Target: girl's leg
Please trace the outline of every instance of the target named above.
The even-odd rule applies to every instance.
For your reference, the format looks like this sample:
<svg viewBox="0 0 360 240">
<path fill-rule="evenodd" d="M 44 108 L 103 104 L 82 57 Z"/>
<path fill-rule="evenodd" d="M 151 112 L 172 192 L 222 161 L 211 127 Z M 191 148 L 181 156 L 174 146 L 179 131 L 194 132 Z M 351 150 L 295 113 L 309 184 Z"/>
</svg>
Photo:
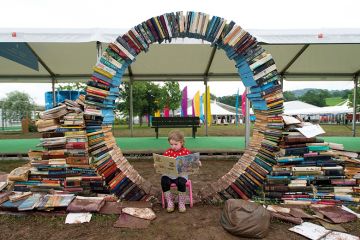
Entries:
<svg viewBox="0 0 360 240">
<path fill-rule="evenodd" d="M 167 176 L 162 176 L 161 179 L 161 185 L 163 192 L 166 192 L 170 190 L 170 186 L 172 182 L 172 179 Z"/>
<path fill-rule="evenodd" d="M 186 200 L 186 184 L 187 180 L 185 178 L 179 177 L 176 180 L 177 186 L 178 188 L 179 198 L 178 202 L 179 212 L 185 212 L 186 210 L 185 202 Z"/>
<path fill-rule="evenodd" d="M 167 205 L 167 212 L 172 212 L 174 211 L 174 207 L 173 196 L 170 190 L 170 186 L 173 181 L 172 179 L 166 176 L 162 176 L 161 181 L 162 190 L 163 190 Z"/>
</svg>

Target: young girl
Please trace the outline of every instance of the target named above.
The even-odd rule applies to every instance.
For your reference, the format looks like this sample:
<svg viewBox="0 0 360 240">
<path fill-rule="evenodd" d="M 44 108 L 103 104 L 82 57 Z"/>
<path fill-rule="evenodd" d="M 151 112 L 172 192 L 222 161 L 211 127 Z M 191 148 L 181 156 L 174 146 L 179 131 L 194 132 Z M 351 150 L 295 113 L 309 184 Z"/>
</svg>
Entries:
<svg viewBox="0 0 360 240">
<path fill-rule="evenodd" d="M 162 189 L 164 193 L 167 204 L 167 212 L 174 212 L 174 205 L 173 198 L 172 194 L 170 190 L 170 186 L 173 182 L 177 185 L 179 196 L 178 202 L 179 212 L 184 213 L 186 210 L 185 204 L 186 194 L 186 184 L 188 176 L 179 176 L 181 177 L 173 176 L 169 176 L 163 175 L 161 179 L 161 183 Z M 163 155 L 176 158 L 178 156 L 182 156 L 187 155 L 191 153 L 189 150 L 184 147 L 185 140 L 184 139 L 184 134 L 178 130 L 174 130 L 169 133 L 168 137 L 168 141 L 171 147 L 165 151 Z"/>
</svg>

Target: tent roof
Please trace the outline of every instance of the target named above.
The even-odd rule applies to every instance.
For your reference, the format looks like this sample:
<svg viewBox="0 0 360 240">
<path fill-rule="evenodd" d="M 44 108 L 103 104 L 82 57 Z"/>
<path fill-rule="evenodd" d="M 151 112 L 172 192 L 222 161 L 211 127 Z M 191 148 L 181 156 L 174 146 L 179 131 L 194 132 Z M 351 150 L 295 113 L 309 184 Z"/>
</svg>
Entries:
<svg viewBox="0 0 360 240">
<path fill-rule="evenodd" d="M 284 102 L 284 114 L 291 115 L 296 115 L 300 114 L 305 115 L 314 115 L 331 114 L 335 114 L 352 113 L 354 108 L 350 108 L 345 104 L 338 106 L 319 107 L 299 101 L 290 101 L 288 102 Z"/>
<path fill-rule="evenodd" d="M 248 30 L 259 40 L 261 45 L 274 57 L 280 74 L 284 76 L 285 80 L 294 81 L 350 81 L 360 73 L 360 29 L 312 29 L 307 30 Z M 97 41 L 101 42 L 102 49 L 106 49 L 107 43 L 126 31 L 122 29 L 0 29 L 0 38 L 2 42 L 27 42 L 39 58 L 40 68 L 38 72 L 1 57 L 0 82 L 50 82 L 53 76 L 58 82 L 77 81 L 86 81 L 92 72 L 92 68 L 97 58 Z M 147 54 L 141 54 L 126 72 L 124 76 L 126 82 L 131 74 L 134 81 L 148 80 L 157 81 L 204 81 L 205 77 L 210 81 L 240 81 L 233 61 L 227 58 L 224 51 L 218 51 L 208 43 L 194 39 L 176 39 L 170 44 L 153 44 Z"/>
</svg>

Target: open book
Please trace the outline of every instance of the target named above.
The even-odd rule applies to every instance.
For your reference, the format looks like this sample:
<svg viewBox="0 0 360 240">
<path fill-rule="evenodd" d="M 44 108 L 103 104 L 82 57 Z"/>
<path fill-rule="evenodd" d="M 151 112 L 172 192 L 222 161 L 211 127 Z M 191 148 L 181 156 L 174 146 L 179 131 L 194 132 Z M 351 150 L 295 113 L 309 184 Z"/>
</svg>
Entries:
<svg viewBox="0 0 360 240">
<path fill-rule="evenodd" d="M 177 158 L 169 157 L 153 153 L 154 162 L 154 166 L 156 171 L 156 173 L 168 175 L 173 176 L 181 176 L 193 174 L 198 172 L 200 164 L 200 153 L 195 153 L 183 156 L 178 156 Z"/>
</svg>

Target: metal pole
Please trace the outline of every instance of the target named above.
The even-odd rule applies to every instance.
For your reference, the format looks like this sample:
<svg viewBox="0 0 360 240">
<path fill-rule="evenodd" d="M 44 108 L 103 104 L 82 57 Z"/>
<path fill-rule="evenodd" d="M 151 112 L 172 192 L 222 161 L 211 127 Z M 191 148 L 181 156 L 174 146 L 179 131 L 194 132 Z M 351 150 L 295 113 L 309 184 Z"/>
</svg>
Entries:
<svg viewBox="0 0 360 240">
<path fill-rule="evenodd" d="M 100 41 L 97 41 L 96 44 L 97 55 L 97 59 L 98 61 L 101 56 L 102 54 L 102 45 Z"/>
<path fill-rule="evenodd" d="M 208 103 L 209 105 L 208 100 L 208 92 L 207 83 L 207 79 L 206 77 L 204 82 L 205 86 L 205 112 L 204 110 L 205 114 L 204 118 L 205 120 L 205 133 L 207 137 L 208 135 Z"/>
<path fill-rule="evenodd" d="M 358 75 L 354 76 L 354 85 L 353 102 L 353 113 L 352 130 L 352 136 L 355 137 L 356 135 L 356 121 L 357 105 L 357 95 L 358 79 Z"/>
<path fill-rule="evenodd" d="M 250 136 L 250 102 L 248 98 L 246 96 L 246 107 L 245 124 L 245 147 L 247 148 L 249 144 Z M 250 91 L 250 88 L 248 87 L 246 87 L 246 93 L 247 95 Z"/>
<path fill-rule="evenodd" d="M 52 77 L 52 91 L 53 103 L 53 107 L 55 107 L 57 103 L 56 100 L 55 84 L 55 79 L 56 78 Z"/>
<path fill-rule="evenodd" d="M 133 137 L 133 82 L 131 77 L 129 82 L 130 96 L 130 114 L 129 119 L 130 129 L 131 137 Z"/>
</svg>

